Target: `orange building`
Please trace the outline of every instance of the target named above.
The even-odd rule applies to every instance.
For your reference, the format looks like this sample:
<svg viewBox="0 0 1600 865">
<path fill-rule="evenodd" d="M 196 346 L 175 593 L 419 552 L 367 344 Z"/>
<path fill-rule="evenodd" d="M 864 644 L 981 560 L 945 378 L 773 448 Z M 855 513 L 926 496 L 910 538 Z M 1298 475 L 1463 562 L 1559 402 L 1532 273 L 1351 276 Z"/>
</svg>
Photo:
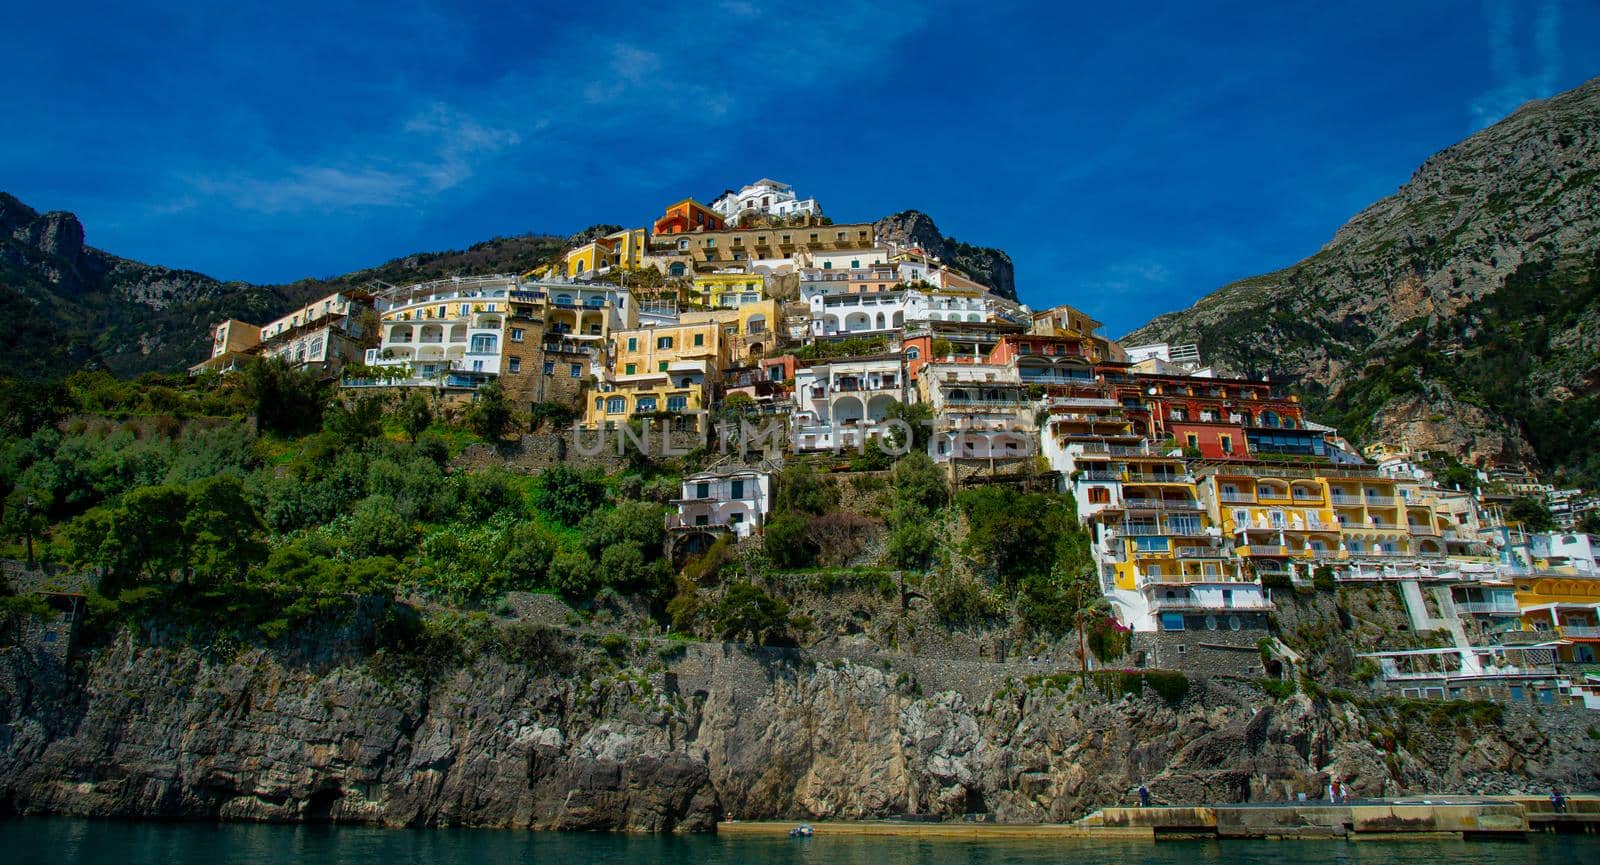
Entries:
<svg viewBox="0 0 1600 865">
<path fill-rule="evenodd" d="M 700 204 L 690 197 L 669 207 L 663 216 L 654 222 L 652 235 L 665 235 L 701 231 L 714 231 L 723 229 L 725 225 L 723 217 L 708 207 Z"/>
</svg>

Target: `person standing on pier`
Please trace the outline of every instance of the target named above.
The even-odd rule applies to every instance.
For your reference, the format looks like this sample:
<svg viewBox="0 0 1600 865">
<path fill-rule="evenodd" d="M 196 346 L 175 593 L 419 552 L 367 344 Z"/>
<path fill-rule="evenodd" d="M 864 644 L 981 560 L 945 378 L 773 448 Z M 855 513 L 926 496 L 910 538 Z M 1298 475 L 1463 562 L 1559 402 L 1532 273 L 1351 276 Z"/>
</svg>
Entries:
<svg viewBox="0 0 1600 865">
<path fill-rule="evenodd" d="M 1150 795 L 1147 787 L 1142 783 L 1138 789 L 1139 804 L 1141 808 L 1146 808 L 1150 807 Z"/>
</svg>

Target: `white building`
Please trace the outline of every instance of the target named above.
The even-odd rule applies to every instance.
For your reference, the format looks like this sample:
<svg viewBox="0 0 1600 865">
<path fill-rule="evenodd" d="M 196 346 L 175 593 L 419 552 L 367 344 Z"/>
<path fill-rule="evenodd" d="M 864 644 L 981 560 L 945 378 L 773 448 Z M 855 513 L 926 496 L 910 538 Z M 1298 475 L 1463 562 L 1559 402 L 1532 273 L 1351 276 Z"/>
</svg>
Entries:
<svg viewBox="0 0 1600 865">
<path fill-rule="evenodd" d="M 822 211 L 815 198 L 799 199 L 790 185 L 767 178 L 762 178 L 737 191 L 727 190 L 712 202 L 711 208 L 722 216 L 730 227 L 738 226 L 746 216 L 759 214 L 784 218 L 796 215 L 820 216 Z"/>
<path fill-rule="evenodd" d="M 681 498 L 676 501 L 676 513 L 667 514 L 668 530 L 684 530 L 727 531 L 739 537 L 749 537 L 762 526 L 771 506 L 771 473 L 747 467 L 714 468 L 687 476 L 682 481 Z"/>
<path fill-rule="evenodd" d="M 1013 366 L 979 363 L 955 363 L 935 362 L 922 367 L 918 377 L 922 397 L 932 408 L 936 419 L 932 439 L 932 456 L 937 463 L 954 459 L 998 459 L 1031 456 L 1037 453 L 1036 425 L 1033 420 L 1036 403 L 1030 399 Z"/>
<path fill-rule="evenodd" d="M 890 407 L 907 399 L 906 380 L 902 359 L 897 355 L 880 355 L 872 357 L 834 360 L 797 368 L 795 375 L 795 443 L 798 450 L 827 450 L 859 447 L 867 440 L 882 434 L 877 424 L 887 417 Z"/>
<path fill-rule="evenodd" d="M 366 352 L 366 366 L 391 370 L 391 384 L 474 388 L 499 374 L 511 292 L 520 289 L 518 278 L 510 275 L 445 279 L 391 290 L 379 296 L 377 303 L 381 318 L 380 346 Z"/>
<path fill-rule="evenodd" d="M 1531 536 L 1532 555 L 1539 559 L 1545 559 L 1551 568 L 1569 568 L 1581 575 L 1600 576 L 1600 561 L 1596 560 L 1600 552 L 1600 536 L 1574 532 L 1550 532 Z"/>
<path fill-rule="evenodd" d="M 884 335 L 891 331 L 899 331 L 905 327 L 907 300 L 905 291 L 890 291 L 857 294 L 815 295 L 808 301 L 811 308 L 811 333 L 813 337 L 867 337 Z"/>
</svg>

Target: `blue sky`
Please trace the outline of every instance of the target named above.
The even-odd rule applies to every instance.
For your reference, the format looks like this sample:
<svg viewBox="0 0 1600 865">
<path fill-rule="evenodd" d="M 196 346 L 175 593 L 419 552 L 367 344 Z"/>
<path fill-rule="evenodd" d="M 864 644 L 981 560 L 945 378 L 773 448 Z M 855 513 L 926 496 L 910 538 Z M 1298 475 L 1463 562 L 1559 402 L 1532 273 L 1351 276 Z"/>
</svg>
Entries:
<svg viewBox="0 0 1600 865">
<path fill-rule="evenodd" d="M 1600 4 L 1581 2 L 1230 3 L 1184 10 L 1176 4 L 860 2 L 653 4 L 389 3 L 162 4 L 159 12 L 120 4 L 23 5 L 9 11 L 0 38 L 8 60 L 6 131 L 0 135 L 0 186 L 38 208 L 76 211 L 92 244 L 131 258 L 260 283 L 338 274 L 414 251 L 461 247 L 488 237 L 532 231 L 567 234 L 597 222 L 646 224 L 668 203 L 768 176 L 788 181 L 839 220 L 867 220 L 908 207 L 927 211 L 948 235 L 1006 249 L 1015 258 L 1022 299 L 1036 306 L 1067 301 L 1104 319 L 1113 337 L 1234 279 L 1281 267 L 1315 251 L 1349 215 L 1398 187 L 1427 156 L 1502 117 L 1524 100 L 1551 95 L 1600 74 Z"/>
</svg>

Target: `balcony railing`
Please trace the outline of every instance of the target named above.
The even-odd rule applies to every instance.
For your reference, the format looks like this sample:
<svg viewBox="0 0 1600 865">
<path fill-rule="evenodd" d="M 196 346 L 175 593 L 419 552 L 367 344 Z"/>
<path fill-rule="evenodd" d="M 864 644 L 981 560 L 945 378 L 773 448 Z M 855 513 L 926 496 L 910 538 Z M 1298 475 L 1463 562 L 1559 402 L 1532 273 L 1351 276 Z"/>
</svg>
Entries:
<svg viewBox="0 0 1600 865">
<path fill-rule="evenodd" d="M 1131 498 L 1125 500 L 1125 508 L 1139 510 L 1199 511 L 1204 508 L 1199 502 L 1153 499 L 1143 499 Z"/>
<path fill-rule="evenodd" d="M 1459 613 L 1474 614 L 1494 614 L 1498 615 L 1509 614 L 1514 615 L 1519 613 L 1519 607 L 1513 602 L 1456 601 L 1453 605 Z"/>
<path fill-rule="evenodd" d="M 1221 501 L 1227 503 L 1254 503 L 1256 498 L 1252 495 L 1247 493 L 1231 493 L 1225 492 L 1220 495 Z"/>
<path fill-rule="evenodd" d="M 1582 625 L 1562 625 L 1559 630 L 1563 637 L 1583 639 L 1600 639 L 1600 626 Z"/>
</svg>

